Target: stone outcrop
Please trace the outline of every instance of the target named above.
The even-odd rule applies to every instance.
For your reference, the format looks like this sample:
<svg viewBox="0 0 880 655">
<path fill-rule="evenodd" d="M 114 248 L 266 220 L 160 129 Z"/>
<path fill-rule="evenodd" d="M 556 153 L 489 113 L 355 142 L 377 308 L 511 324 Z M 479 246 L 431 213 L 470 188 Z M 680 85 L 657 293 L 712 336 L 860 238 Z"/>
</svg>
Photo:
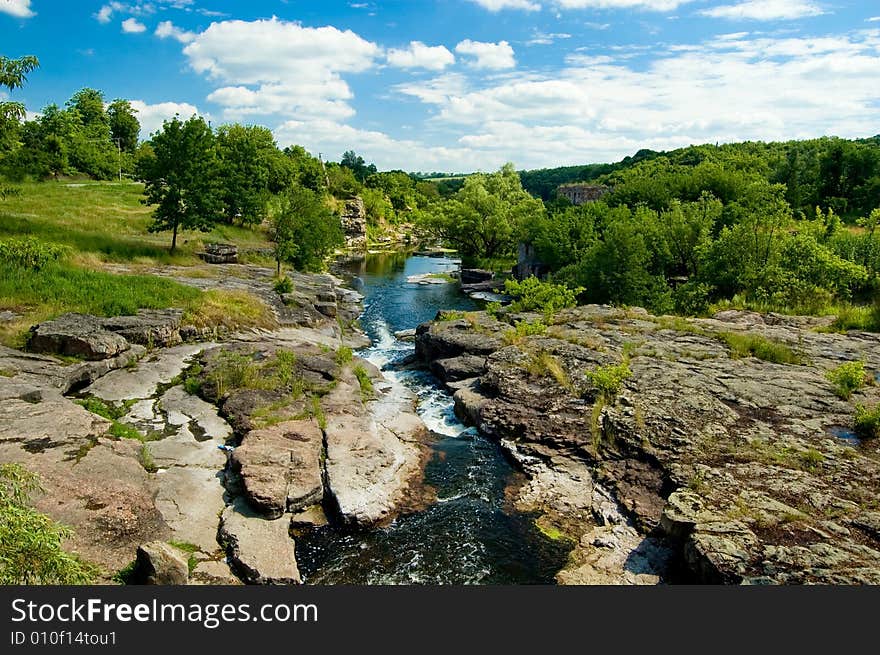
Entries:
<svg viewBox="0 0 880 655">
<path fill-rule="evenodd" d="M 163 542 L 151 542 L 138 547 L 136 560 L 135 579 L 139 583 L 149 585 L 184 585 L 188 584 L 189 575 L 188 562 L 181 551 Z"/>
<path fill-rule="evenodd" d="M 199 253 L 199 257 L 207 263 L 212 264 L 234 264 L 238 262 L 238 248 L 235 244 L 213 243 L 205 244 L 205 252 Z"/>
<path fill-rule="evenodd" d="M 88 360 L 102 360 L 115 357 L 130 349 L 132 343 L 147 346 L 171 346 L 181 343 L 180 324 L 182 314 L 181 310 L 140 310 L 137 315 L 102 318 L 89 315 L 70 313 L 34 326 L 31 330 L 28 340 L 28 349 L 32 352 L 78 357 Z"/>
<path fill-rule="evenodd" d="M 366 212 L 363 200 L 358 196 L 346 201 L 341 216 L 342 227 L 345 235 L 346 247 L 355 250 L 365 250 L 367 245 L 367 219 Z"/>
<path fill-rule="evenodd" d="M 100 319 L 89 315 L 77 314 L 67 314 L 33 327 L 28 340 L 28 347 L 32 352 L 56 354 L 95 360 L 106 359 L 120 354 L 129 348 L 129 342 L 122 336 L 104 329 Z"/>
<path fill-rule="evenodd" d="M 418 328 L 417 351 L 427 364 L 468 355 L 486 359 L 484 373 L 454 384 L 457 413 L 502 443 L 526 468 L 543 469 L 573 480 L 572 466 L 583 463 L 590 477 L 568 485 L 557 484 L 570 509 L 553 510 L 549 492 L 531 497 L 531 508 L 542 509 L 578 541 L 571 565 L 558 576 L 561 581 L 593 580 L 597 565 L 619 558 L 622 549 L 643 561 L 662 561 L 663 547 L 673 548 L 690 581 L 734 583 L 880 583 L 880 543 L 878 539 L 876 499 L 880 486 L 878 440 L 859 440 L 852 431 L 855 404 L 872 405 L 880 401 L 880 387 L 867 385 L 846 402 L 836 396 L 826 372 L 848 361 L 862 360 L 873 378 L 880 369 L 880 335 L 865 333 L 836 334 L 818 330 L 823 322 L 794 317 L 727 312 L 710 319 L 687 320 L 651 316 L 643 311 L 591 306 L 560 312 L 543 335 L 503 341 L 501 337 L 514 321 L 540 318 L 526 315 L 510 316 L 500 323 L 486 316 L 427 324 Z M 601 534 L 596 503 L 591 506 L 592 521 L 568 523 L 566 517 L 596 487 L 604 491 L 627 520 L 618 533 Z M 797 363 L 775 363 L 731 351 L 728 334 L 741 335 L 787 349 Z M 616 394 L 605 397 L 586 374 L 626 358 L 631 375 Z"/>
<path fill-rule="evenodd" d="M 420 473 L 421 450 L 420 444 L 426 435 L 426 428 L 414 410 L 415 398 L 404 386 L 396 385 L 378 391 L 378 396 L 364 403 L 358 380 L 347 371 L 322 403 L 326 414 L 326 459 L 325 464 L 327 491 L 343 521 L 350 524 L 369 525 L 391 518 L 411 483 Z M 374 383 L 378 384 L 381 374 L 373 369 Z"/>
</svg>

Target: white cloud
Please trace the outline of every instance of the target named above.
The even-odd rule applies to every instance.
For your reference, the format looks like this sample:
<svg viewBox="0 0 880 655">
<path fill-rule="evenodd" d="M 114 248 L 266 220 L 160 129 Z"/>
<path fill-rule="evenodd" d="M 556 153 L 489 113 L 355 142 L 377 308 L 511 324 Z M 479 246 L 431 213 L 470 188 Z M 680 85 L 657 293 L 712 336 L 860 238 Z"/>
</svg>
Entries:
<svg viewBox="0 0 880 655">
<path fill-rule="evenodd" d="M 170 21 L 164 21 L 159 23 L 154 34 L 161 39 L 172 38 L 181 43 L 190 43 L 198 36 L 193 32 L 183 30 L 177 27 Z"/>
<path fill-rule="evenodd" d="M 330 27 L 313 28 L 274 18 L 249 22 L 234 20 L 214 23 L 205 31 L 197 35 L 184 50 L 193 70 L 221 83 L 208 99 L 224 107 L 224 119 L 235 120 L 245 116 L 263 116 L 280 115 L 287 119 L 300 119 L 320 116 L 337 119 L 353 116 L 354 112 L 348 101 L 354 96 L 342 75 L 364 72 L 375 66 L 381 50 L 376 44 L 365 40 L 353 32 Z"/>
<path fill-rule="evenodd" d="M 95 15 L 96 20 L 101 23 L 106 24 L 110 22 L 112 18 L 113 11 L 113 7 L 110 5 L 106 5 L 101 7 L 101 8 Z"/>
<path fill-rule="evenodd" d="M 634 9 L 659 12 L 675 10 L 682 6 L 695 0 L 553 0 L 554 4 L 561 9 Z"/>
<path fill-rule="evenodd" d="M 551 45 L 557 40 L 568 39 L 572 37 L 572 35 L 567 33 L 549 33 L 538 30 L 534 30 L 532 38 L 525 43 L 528 45 Z"/>
<path fill-rule="evenodd" d="M 754 37 L 745 32 L 730 34 L 703 42 L 655 50 L 653 62 L 629 61 L 630 54 L 582 53 L 569 56 L 566 69 L 544 77 L 531 73 L 512 73 L 477 87 L 443 78 L 395 87 L 395 91 L 421 100 L 437 112 L 428 122 L 432 131 L 448 134 L 451 142 L 468 151 L 474 162 L 499 163 L 509 159 L 526 168 L 615 160 L 640 148 L 669 149 L 695 143 L 808 138 L 829 134 L 852 137 L 876 134 L 876 107 L 880 100 L 880 29 L 848 34 L 797 38 Z"/>
<path fill-rule="evenodd" d="M 444 46 L 429 46 L 419 41 L 413 41 L 404 49 L 389 49 L 386 56 L 388 63 L 392 66 L 400 68 L 422 68 L 430 70 L 440 70 L 455 63 L 455 56 Z"/>
<path fill-rule="evenodd" d="M 191 12 L 190 7 L 194 4 L 194 0 L 159 0 L 139 1 L 127 3 L 116 0 L 112 0 L 100 8 L 94 15 L 95 19 L 99 22 L 105 24 L 110 22 L 114 13 L 116 12 L 133 16 L 145 16 L 154 14 L 159 9 L 163 9 L 167 6 L 176 9 L 184 9 Z"/>
<path fill-rule="evenodd" d="M 723 5 L 701 11 L 701 14 L 711 17 L 735 20 L 739 19 L 762 20 L 783 20 L 817 16 L 825 13 L 821 6 L 812 0 L 744 0 L 735 4 Z"/>
<path fill-rule="evenodd" d="M 541 5 L 530 0 L 471 0 L 471 1 L 492 12 L 498 12 L 507 9 L 516 9 L 530 11 L 540 11 Z"/>
<path fill-rule="evenodd" d="M 466 40 L 459 43 L 456 47 L 456 52 L 473 57 L 472 66 L 479 69 L 488 69 L 497 70 L 516 67 L 516 63 L 513 49 L 507 41 L 496 43 L 477 42 L 470 40 Z"/>
<path fill-rule="evenodd" d="M 880 22 L 880 16 L 876 16 L 878 17 L 871 17 L 867 19 L 866 18 L 866 22 Z"/>
<path fill-rule="evenodd" d="M 18 18 L 30 18 L 37 14 L 31 10 L 31 0 L 0 0 L 0 13 L 5 13 Z"/>
<path fill-rule="evenodd" d="M 146 31 L 146 26 L 138 21 L 134 18 L 128 18 L 122 22 L 122 31 L 125 33 L 141 33 Z"/>
<path fill-rule="evenodd" d="M 150 135 L 160 129 L 164 121 L 172 119 L 175 115 L 179 115 L 181 119 L 185 120 L 200 113 L 196 106 L 186 103 L 169 102 L 150 104 L 140 100 L 133 100 L 129 102 L 137 113 L 136 115 L 141 125 L 140 137 L 147 140 Z"/>
</svg>

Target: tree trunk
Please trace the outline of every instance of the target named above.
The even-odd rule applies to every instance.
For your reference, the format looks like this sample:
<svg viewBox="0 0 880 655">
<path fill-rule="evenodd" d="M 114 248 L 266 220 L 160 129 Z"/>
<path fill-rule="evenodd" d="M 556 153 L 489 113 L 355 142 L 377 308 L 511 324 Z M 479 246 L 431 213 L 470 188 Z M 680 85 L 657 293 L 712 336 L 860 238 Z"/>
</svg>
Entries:
<svg viewBox="0 0 880 655">
<path fill-rule="evenodd" d="M 175 221 L 173 229 L 173 235 L 171 248 L 170 251 L 172 255 L 175 252 L 176 248 L 177 235 L 178 229 L 178 223 L 179 222 Z"/>
<path fill-rule="evenodd" d="M 276 277 L 280 278 L 281 276 L 281 262 L 280 258 L 276 258 Z"/>
</svg>

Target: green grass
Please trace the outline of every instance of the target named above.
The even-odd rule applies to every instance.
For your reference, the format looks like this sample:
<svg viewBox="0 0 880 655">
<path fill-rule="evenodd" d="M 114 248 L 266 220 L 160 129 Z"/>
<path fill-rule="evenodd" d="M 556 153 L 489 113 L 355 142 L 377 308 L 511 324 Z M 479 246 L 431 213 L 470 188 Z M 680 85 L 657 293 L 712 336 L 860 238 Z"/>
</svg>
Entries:
<svg viewBox="0 0 880 655">
<path fill-rule="evenodd" d="M 92 396 L 87 398 L 74 401 L 90 412 L 98 415 L 109 420 L 117 420 L 126 414 L 134 401 L 125 402 L 120 406 L 107 402 L 97 397 Z"/>
<path fill-rule="evenodd" d="M 150 473 L 155 473 L 158 471 L 158 467 L 155 463 L 147 445 L 145 443 L 141 445 L 139 453 L 139 459 L 144 470 Z"/>
<path fill-rule="evenodd" d="M 730 349 L 730 356 L 735 359 L 746 357 L 754 357 L 769 362 L 781 364 L 802 364 L 804 359 L 785 344 L 771 340 L 760 335 L 744 333 L 723 332 L 716 335 L 721 341 L 727 344 Z"/>
<path fill-rule="evenodd" d="M 516 327 L 506 330 L 502 335 L 502 342 L 506 345 L 517 345 L 523 343 L 527 337 L 542 335 L 546 333 L 547 327 L 546 323 L 539 319 L 533 322 L 520 321 L 516 323 Z"/>
<path fill-rule="evenodd" d="M 562 365 L 556 357 L 550 353 L 542 350 L 538 353 L 531 356 L 525 366 L 530 375 L 537 377 L 552 377 L 563 389 L 572 390 L 572 385 L 571 380 Z"/>
<path fill-rule="evenodd" d="M 135 428 L 131 426 L 114 420 L 108 432 L 112 436 L 118 439 L 130 439 L 143 441 L 147 438 L 142 433 Z"/>
<path fill-rule="evenodd" d="M 184 231 L 179 236 L 177 253 L 170 255 L 170 233 L 148 234 L 147 229 L 151 221 L 152 208 L 141 203 L 143 185 L 134 183 L 87 182 L 78 187 L 59 182 L 32 183 L 20 184 L 21 193 L 4 201 L 0 207 L 0 237 L 34 235 L 42 240 L 71 247 L 76 252 L 86 254 L 106 262 L 131 262 L 149 264 L 195 264 L 200 262 L 195 255 L 208 242 L 234 242 L 241 248 L 269 248 L 270 244 L 263 232 L 234 226 L 220 226 L 208 233 Z"/>
<path fill-rule="evenodd" d="M 442 310 L 438 315 L 435 320 L 442 322 L 453 321 L 463 319 L 466 317 L 466 313 L 462 311 L 454 310 Z"/>
<path fill-rule="evenodd" d="M 341 367 L 349 363 L 353 360 L 353 352 L 351 348 L 346 346 L 341 346 L 336 352 L 335 360 Z"/>
<path fill-rule="evenodd" d="M 194 553 L 200 552 L 200 548 L 196 545 L 187 542 L 173 541 L 174 540 L 167 542 L 173 547 L 187 554 L 189 559 L 187 561 L 189 573 L 192 574 L 199 562 Z"/>
<path fill-rule="evenodd" d="M 835 394 L 841 399 L 848 400 L 854 392 L 859 390 L 865 386 L 871 379 L 866 372 L 864 363 L 859 361 L 845 363 L 830 371 L 826 375 L 827 379 L 833 384 Z"/>
</svg>

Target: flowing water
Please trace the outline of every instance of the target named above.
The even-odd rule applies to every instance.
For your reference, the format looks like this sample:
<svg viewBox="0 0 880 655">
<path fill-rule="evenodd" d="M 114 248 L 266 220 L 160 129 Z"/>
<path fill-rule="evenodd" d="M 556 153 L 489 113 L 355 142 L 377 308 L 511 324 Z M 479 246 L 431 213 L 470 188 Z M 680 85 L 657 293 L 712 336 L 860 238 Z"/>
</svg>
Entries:
<svg viewBox="0 0 880 655">
<path fill-rule="evenodd" d="M 408 276 L 456 270 L 458 263 L 448 258 L 396 255 L 369 255 L 365 261 L 348 266 L 356 287 L 365 297 L 362 325 L 374 344 L 358 354 L 386 371 L 384 376 L 413 390 L 419 398 L 418 412 L 434 436 L 433 451 L 425 472 L 425 482 L 436 490 L 438 500 L 423 510 L 400 516 L 390 526 L 353 532 L 331 527 L 315 530 L 297 539 L 297 560 L 306 581 L 315 584 L 550 584 L 566 560 L 568 551 L 564 544 L 550 540 L 534 526 L 534 517 L 515 512 L 505 500 L 505 490 L 517 476 L 498 446 L 461 424 L 454 415 L 451 395 L 439 387 L 433 377 L 422 372 L 392 370 L 394 363 L 413 353 L 413 344 L 400 341 L 393 334 L 434 318 L 439 309 L 475 310 L 475 303 L 458 292 L 456 285 L 419 285 L 407 283 Z"/>
</svg>

